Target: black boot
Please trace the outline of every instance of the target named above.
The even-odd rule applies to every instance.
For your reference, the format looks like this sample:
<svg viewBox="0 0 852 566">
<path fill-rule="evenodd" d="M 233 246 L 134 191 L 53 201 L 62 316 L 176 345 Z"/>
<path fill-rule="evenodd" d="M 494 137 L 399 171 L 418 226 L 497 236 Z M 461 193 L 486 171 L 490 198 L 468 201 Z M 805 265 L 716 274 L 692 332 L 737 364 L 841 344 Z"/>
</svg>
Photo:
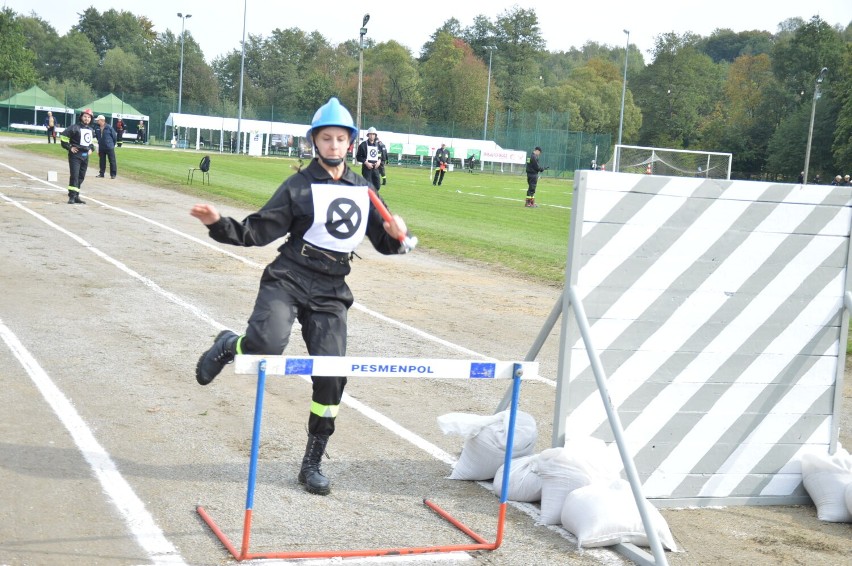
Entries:
<svg viewBox="0 0 852 566">
<path fill-rule="evenodd" d="M 196 377 L 199 384 L 206 385 L 210 383 L 222 370 L 224 366 L 232 362 L 236 354 L 235 346 L 238 338 L 237 334 L 229 330 L 224 330 L 218 334 L 212 347 L 201 355 L 197 363 L 196 370 Z"/>
<path fill-rule="evenodd" d="M 80 196 L 79 191 L 76 191 L 74 192 L 75 204 L 86 204 L 86 202 L 81 199 Z"/>
<path fill-rule="evenodd" d="M 69 190 L 68 193 L 68 199 L 67 203 L 70 204 L 75 204 L 76 202 L 76 198 L 75 196 L 76 192 L 74 191 Z"/>
<path fill-rule="evenodd" d="M 320 468 L 321 459 L 324 454 L 328 440 L 328 436 L 315 435 L 309 434 L 306 448 L 298 478 L 299 483 L 304 484 L 306 491 L 313 494 L 322 495 L 328 495 L 330 492 L 330 481 L 322 472 Z"/>
</svg>

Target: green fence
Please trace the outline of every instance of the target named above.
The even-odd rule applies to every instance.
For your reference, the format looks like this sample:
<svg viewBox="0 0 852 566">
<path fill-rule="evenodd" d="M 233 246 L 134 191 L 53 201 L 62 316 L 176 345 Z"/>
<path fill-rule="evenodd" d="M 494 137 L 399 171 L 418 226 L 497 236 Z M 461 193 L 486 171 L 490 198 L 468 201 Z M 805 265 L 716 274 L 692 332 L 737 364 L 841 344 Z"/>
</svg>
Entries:
<svg viewBox="0 0 852 566">
<path fill-rule="evenodd" d="M 598 164 L 609 161 L 612 151 L 611 134 L 593 134 L 568 130 L 569 114 L 564 112 L 522 112 L 498 111 L 488 123 L 487 137 L 502 148 L 530 152 L 536 145 L 543 149 L 541 163 L 550 168 L 547 175 L 572 176 L 575 169 L 591 167 L 595 158 Z M 408 118 L 380 118 L 364 115 L 361 122 L 380 130 L 447 138 L 482 139 L 483 125 L 463 126 L 454 122 L 429 123 L 422 119 Z M 138 95 L 132 92 L 116 91 L 115 95 L 150 117 L 148 139 L 151 144 L 169 144 L 173 133 L 166 130 L 165 121 L 177 107 L 176 97 Z M 244 105 L 242 118 L 308 124 L 313 114 L 272 107 L 255 107 Z M 237 118 L 238 110 L 232 101 L 223 101 L 218 105 L 200 104 L 184 98 L 181 105 L 183 113 Z M 31 113 L 0 108 L 0 129 L 8 130 L 10 122 L 17 121 L 15 115 L 21 113 L 19 119 L 26 119 Z M 212 135 L 213 139 L 204 139 L 205 146 L 219 148 L 220 142 L 228 152 L 231 145 L 230 134 L 226 132 L 224 141 L 219 139 L 219 132 L 202 132 L 203 137 Z M 51 93 L 59 100 L 63 100 L 73 109 L 91 100 L 76 100 L 71 93 Z M 9 81 L 0 86 L 0 101 L 27 88 L 13 86 Z M 489 170 L 517 173 L 523 173 L 523 166 L 503 167 L 486 164 Z M 196 132 L 180 131 L 179 147 L 194 147 L 195 140 L 184 138 Z M 418 159 L 411 160 L 413 166 L 419 166 L 421 153 L 426 166 L 429 165 L 429 149 L 418 149 Z M 95 91 L 95 99 L 110 93 Z M 455 162 L 470 156 L 454 156 Z"/>
</svg>

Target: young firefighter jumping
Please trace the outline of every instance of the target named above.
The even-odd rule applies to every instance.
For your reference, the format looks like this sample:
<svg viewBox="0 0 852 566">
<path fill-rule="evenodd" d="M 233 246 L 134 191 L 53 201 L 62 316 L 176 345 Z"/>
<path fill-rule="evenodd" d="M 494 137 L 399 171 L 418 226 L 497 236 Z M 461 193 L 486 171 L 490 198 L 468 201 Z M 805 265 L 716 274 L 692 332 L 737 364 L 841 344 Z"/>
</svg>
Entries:
<svg viewBox="0 0 852 566">
<path fill-rule="evenodd" d="M 286 179 L 264 206 L 241 221 L 220 215 L 211 204 L 196 204 L 189 213 L 208 227 L 210 237 L 219 242 L 242 246 L 264 246 L 290 233 L 278 255 L 265 269 L 245 334 L 239 335 L 229 330 L 220 332 L 211 348 L 201 355 L 196 368 L 196 379 L 202 385 L 208 385 L 237 354 L 281 355 L 287 346 L 293 322 L 298 318 L 310 356 L 345 356 L 347 336 L 347 312 L 355 300 L 344 278 L 350 271 L 350 259 L 365 235 L 379 252 L 386 255 L 407 253 L 414 247 L 416 240 L 400 244 L 399 237 L 407 235 L 405 223 L 399 216 L 394 216 L 395 223 L 386 222 L 369 200 L 367 181 L 346 165 L 347 149 L 358 136 L 351 113 L 333 97 L 314 114 L 307 137 L 311 139 L 317 156 L 302 170 Z M 320 465 L 328 441 L 335 429 L 335 420 L 347 380 L 345 376 L 335 377 L 314 376 L 308 426 L 308 439 L 298 478 L 308 492 L 321 495 L 330 494 L 330 480 L 321 472 Z"/>
</svg>

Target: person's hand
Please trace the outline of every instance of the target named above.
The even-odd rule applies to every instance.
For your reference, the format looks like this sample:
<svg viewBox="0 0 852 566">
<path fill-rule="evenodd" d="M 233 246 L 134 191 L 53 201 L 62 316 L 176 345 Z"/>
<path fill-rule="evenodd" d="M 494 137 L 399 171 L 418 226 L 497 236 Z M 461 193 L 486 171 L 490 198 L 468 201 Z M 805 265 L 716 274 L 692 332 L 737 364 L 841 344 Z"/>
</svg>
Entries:
<svg viewBox="0 0 852 566">
<path fill-rule="evenodd" d="M 76 146 L 72 146 L 70 150 L 72 153 L 76 153 L 78 152 L 78 148 Z"/>
<path fill-rule="evenodd" d="M 385 230 L 391 237 L 398 240 L 407 234 L 407 228 L 403 219 L 398 215 L 393 214 L 392 217 L 394 221 L 392 224 L 386 221 L 383 224 Z"/>
<path fill-rule="evenodd" d="M 190 211 L 190 215 L 198 219 L 204 224 L 208 226 L 217 222 L 221 217 L 221 216 L 215 207 L 209 204 L 195 204 Z"/>
</svg>

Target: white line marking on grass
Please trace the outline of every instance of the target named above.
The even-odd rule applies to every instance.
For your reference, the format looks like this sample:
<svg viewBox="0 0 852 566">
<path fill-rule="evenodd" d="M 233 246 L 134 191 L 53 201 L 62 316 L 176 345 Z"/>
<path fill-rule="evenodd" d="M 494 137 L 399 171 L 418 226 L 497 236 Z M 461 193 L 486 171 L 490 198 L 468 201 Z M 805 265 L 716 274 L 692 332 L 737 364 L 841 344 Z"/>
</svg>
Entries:
<svg viewBox="0 0 852 566">
<path fill-rule="evenodd" d="M 59 419 L 68 431 L 82 455 L 88 463 L 105 492 L 122 516 L 127 527 L 155 565 L 185 564 L 174 545 L 167 540 L 141 501 L 118 471 L 110 456 L 98 442 L 89 428 L 68 400 L 11 330 L 0 319 L 0 336 L 23 367 Z"/>
</svg>

